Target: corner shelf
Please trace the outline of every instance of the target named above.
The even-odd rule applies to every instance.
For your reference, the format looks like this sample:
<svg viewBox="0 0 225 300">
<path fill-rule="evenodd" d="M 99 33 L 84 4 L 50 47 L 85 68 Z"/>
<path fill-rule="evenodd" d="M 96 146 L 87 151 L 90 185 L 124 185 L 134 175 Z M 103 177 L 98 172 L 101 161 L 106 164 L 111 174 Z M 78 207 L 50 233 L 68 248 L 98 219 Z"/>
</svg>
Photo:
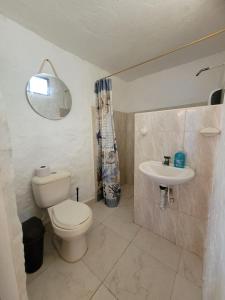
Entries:
<svg viewBox="0 0 225 300">
<path fill-rule="evenodd" d="M 221 130 L 217 128 L 211 127 L 206 127 L 208 128 L 204 128 L 200 130 L 200 134 L 206 137 L 211 137 L 219 135 L 221 132 Z"/>
</svg>

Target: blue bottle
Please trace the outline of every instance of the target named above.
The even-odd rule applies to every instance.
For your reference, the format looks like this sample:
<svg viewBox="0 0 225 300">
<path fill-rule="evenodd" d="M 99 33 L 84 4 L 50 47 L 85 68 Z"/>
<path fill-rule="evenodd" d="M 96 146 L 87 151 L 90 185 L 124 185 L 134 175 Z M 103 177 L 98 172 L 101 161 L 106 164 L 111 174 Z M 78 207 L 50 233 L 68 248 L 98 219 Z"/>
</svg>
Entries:
<svg viewBox="0 0 225 300">
<path fill-rule="evenodd" d="M 179 151 L 175 154 L 174 159 L 174 166 L 178 168 L 184 168 L 186 163 L 186 155 L 184 151 Z"/>
</svg>

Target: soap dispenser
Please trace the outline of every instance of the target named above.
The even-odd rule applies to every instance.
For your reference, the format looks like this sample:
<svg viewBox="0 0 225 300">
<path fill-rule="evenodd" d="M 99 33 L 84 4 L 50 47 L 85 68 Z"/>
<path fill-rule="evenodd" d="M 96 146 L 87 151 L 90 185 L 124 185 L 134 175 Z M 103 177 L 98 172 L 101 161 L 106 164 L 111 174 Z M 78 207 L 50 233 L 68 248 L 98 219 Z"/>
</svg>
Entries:
<svg viewBox="0 0 225 300">
<path fill-rule="evenodd" d="M 179 151 L 175 154 L 174 159 L 174 166 L 178 168 L 184 168 L 186 163 L 186 155 L 184 151 Z"/>
</svg>

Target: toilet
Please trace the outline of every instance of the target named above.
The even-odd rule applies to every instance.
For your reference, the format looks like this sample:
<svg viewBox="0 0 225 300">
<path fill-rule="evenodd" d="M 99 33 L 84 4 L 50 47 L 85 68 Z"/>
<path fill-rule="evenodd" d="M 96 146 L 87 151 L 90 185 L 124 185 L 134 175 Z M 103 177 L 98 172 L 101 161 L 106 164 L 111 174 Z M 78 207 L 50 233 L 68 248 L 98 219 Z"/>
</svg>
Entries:
<svg viewBox="0 0 225 300">
<path fill-rule="evenodd" d="M 71 175 L 68 171 L 59 171 L 43 177 L 34 176 L 32 179 L 32 187 L 35 201 L 40 208 L 47 208 L 51 223 L 55 234 L 53 242 L 60 256 L 65 260 L 69 262 L 74 262 L 80 259 L 87 251 L 87 245 L 86 234 L 93 221 L 92 211 L 88 205 L 69 199 Z"/>
</svg>

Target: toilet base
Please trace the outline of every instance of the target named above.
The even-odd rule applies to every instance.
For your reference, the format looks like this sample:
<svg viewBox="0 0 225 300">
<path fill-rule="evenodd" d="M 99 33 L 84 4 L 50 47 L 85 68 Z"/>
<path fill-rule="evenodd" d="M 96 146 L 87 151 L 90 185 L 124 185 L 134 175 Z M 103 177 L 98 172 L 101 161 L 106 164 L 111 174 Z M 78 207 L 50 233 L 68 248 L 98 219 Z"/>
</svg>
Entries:
<svg viewBox="0 0 225 300">
<path fill-rule="evenodd" d="M 86 235 L 84 234 L 74 238 L 70 240 L 64 240 L 54 234 L 53 241 L 53 243 L 58 253 L 61 257 L 63 259 L 68 262 L 75 262 L 79 260 L 84 256 L 88 249 L 87 244 Z"/>
</svg>

